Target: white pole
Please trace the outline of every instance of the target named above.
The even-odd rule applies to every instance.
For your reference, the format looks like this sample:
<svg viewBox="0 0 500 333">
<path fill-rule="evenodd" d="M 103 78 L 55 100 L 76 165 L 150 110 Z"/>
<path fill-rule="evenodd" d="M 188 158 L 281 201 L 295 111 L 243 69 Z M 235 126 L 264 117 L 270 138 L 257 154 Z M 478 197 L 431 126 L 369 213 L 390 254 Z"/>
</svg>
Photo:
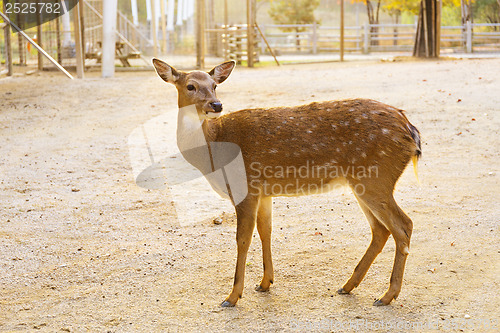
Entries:
<svg viewBox="0 0 500 333">
<path fill-rule="evenodd" d="M 184 3 L 183 16 L 183 21 L 186 21 L 189 17 L 189 7 L 191 4 L 192 3 L 188 0 L 184 0 L 183 5 Z"/>
<path fill-rule="evenodd" d="M 63 9 L 64 14 L 62 15 L 63 35 L 63 46 L 69 46 L 71 43 L 71 32 L 70 15 L 67 9 L 66 5 L 64 1 L 61 2 Z"/>
<path fill-rule="evenodd" d="M 156 22 L 158 22 L 159 21 L 161 17 L 161 13 L 160 9 L 161 7 L 160 0 L 155 0 L 155 6 Z"/>
<path fill-rule="evenodd" d="M 151 21 L 151 0 L 146 0 L 146 7 L 147 17 L 147 21 Z"/>
<path fill-rule="evenodd" d="M 103 31 L 102 54 L 102 77 L 105 78 L 113 77 L 115 70 L 115 41 L 117 18 L 117 0 L 107 0 L 103 2 Z"/>
<path fill-rule="evenodd" d="M 185 2 L 182 0 L 177 0 L 177 18 L 176 25 L 178 25 L 178 26 L 182 25 L 183 13 L 184 6 L 183 2 Z"/>
<path fill-rule="evenodd" d="M 168 0 L 167 11 L 167 30 L 170 31 L 174 31 L 174 24 L 175 4 L 175 0 Z"/>
<path fill-rule="evenodd" d="M 138 14 L 137 0 L 131 0 L 131 6 L 133 21 L 134 25 L 138 26 L 139 25 Z"/>
</svg>

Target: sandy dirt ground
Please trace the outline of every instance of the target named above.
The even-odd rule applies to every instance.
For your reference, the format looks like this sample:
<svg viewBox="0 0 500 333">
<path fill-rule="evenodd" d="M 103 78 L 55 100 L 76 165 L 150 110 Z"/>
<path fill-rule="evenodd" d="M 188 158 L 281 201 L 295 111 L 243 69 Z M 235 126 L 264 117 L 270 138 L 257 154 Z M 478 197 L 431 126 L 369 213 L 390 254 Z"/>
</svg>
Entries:
<svg viewBox="0 0 500 333">
<path fill-rule="evenodd" d="M 0 331 L 85 332 L 294 331 L 435 331 L 496 331 L 500 330 L 499 209 L 500 187 L 500 60 L 443 60 L 437 61 L 359 62 L 273 67 L 250 70 L 239 67 L 217 91 L 228 112 L 243 108 L 301 104 L 316 101 L 358 97 L 373 98 L 406 110 L 408 118 L 422 132 L 423 146 L 419 186 L 410 167 L 406 170 L 396 189 L 396 199 L 414 222 L 414 231 L 401 294 L 389 307 L 375 307 L 371 305 L 388 287 L 395 245 L 391 238 L 360 286 L 349 295 L 335 294 L 350 275 L 370 242 L 370 228 L 349 190 L 296 198 L 276 198 L 274 207 L 273 254 L 276 281 L 268 294 L 253 291 L 262 274 L 261 245 L 256 231 L 249 254 L 244 295 L 235 308 L 218 307 L 231 290 L 236 258 L 235 222 L 230 211 L 220 226 L 207 219 L 184 227 L 178 224 L 168 192 L 142 189 L 135 184 L 128 155 L 127 137 L 137 126 L 176 107 L 176 90 L 156 77 L 153 72 L 117 73 L 116 78 L 103 80 L 93 73 L 84 80 L 71 81 L 54 72 L 0 80 Z"/>
</svg>

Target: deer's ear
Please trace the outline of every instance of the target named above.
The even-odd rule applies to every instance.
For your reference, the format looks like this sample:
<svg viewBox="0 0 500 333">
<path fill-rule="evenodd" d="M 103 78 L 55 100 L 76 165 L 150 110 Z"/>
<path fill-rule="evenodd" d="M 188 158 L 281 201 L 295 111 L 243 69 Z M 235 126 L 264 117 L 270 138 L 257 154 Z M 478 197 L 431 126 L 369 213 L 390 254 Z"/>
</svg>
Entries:
<svg viewBox="0 0 500 333">
<path fill-rule="evenodd" d="M 155 57 L 152 61 L 155 69 L 158 75 L 166 82 L 173 84 L 179 79 L 180 75 L 180 74 L 175 68 L 160 60 L 156 58 Z"/>
<path fill-rule="evenodd" d="M 209 72 L 208 73 L 214 80 L 217 84 L 219 84 L 225 81 L 231 73 L 235 66 L 235 61 L 229 61 L 221 64 L 215 67 Z"/>
</svg>

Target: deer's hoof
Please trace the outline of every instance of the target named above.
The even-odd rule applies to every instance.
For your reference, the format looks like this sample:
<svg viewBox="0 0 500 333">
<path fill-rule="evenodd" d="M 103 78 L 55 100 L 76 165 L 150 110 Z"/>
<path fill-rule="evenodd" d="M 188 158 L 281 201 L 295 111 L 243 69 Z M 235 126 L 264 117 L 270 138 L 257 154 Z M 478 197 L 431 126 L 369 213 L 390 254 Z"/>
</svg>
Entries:
<svg viewBox="0 0 500 333">
<path fill-rule="evenodd" d="M 233 304 L 230 302 L 226 300 L 225 301 L 221 303 L 221 307 L 233 307 L 236 305 L 234 304 Z"/>
<path fill-rule="evenodd" d="M 337 290 L 337 293 L 341 295 L 349 294 L 350 293 L 342 288 L 341 288 Z"/>
<path fill-rule="evenodd" d="M 373 304 L 373 306 L 385 306 L 389 304 L 386 304 L 379 299 L 377 299 Z"/>
<path fill-rule="evenodd" d="M 269 288 L 265 288 L 260 285 L 257 285 L 255 289 L 256 291 L 261 292 L 265 292 L 269 291 Z"/>
</svg>

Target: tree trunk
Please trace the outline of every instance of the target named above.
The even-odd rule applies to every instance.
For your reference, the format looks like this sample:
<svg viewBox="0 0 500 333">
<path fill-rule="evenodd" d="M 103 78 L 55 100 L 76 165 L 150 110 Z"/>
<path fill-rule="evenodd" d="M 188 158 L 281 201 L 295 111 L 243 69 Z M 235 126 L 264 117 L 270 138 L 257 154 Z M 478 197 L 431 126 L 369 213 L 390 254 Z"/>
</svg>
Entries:
<svg viewBox="0 0 500 333">
<path fill-rule="evenodd" d="M 439 56 L 439 39 L 438 37 L 440 28 L 438 24 L 439 20 L 439 9 L 437 0 L 421 0 L 421 3 L 416 36 L 413 54 L 413 56 L 420 57 L 431 58 Z"/>
<path fill-rule="evenodd" d="M 377 5 L 376 11 L 374 13 L 374 9 L 372 4 L 369 0 L 365 0 L 369 24 L 378 24 L 379 22 L 379 14 L 381 2 L 381 0 L 378 0 Z M 370 32 L 372 36 L 373 37 L 377 37 L 378 33 L 378 27 L 370 27 Z M 379 45 L 379 41 L 375 38 L 371 38 L 371 45 Z"/>
<path fill-rule="evenodd" d="M 399 22 L 400 11 L 399 10 L 395 12 L 395 23 L 396 25 L 393 30 L 393 34 L 394 38 L 393 45 L 396 46 L 397 46 L 398 42 L 398 32 L 397 25 Z"/>
</svg>

